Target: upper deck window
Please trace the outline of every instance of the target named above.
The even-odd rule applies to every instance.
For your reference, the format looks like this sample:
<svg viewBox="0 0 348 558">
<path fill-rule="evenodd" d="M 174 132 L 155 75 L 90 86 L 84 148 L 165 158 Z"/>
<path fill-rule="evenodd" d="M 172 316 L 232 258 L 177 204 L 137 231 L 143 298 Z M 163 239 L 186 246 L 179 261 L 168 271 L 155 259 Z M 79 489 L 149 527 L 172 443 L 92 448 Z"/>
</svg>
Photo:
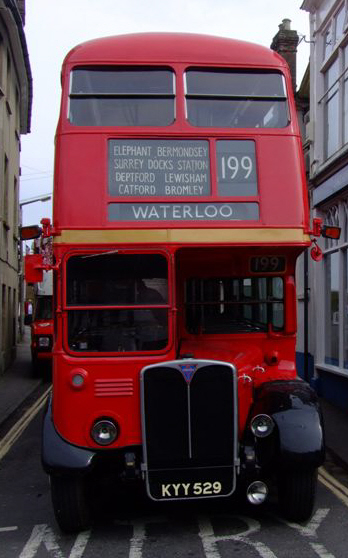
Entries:
<svg viewBox="0 0 348 558">
<path fill-rule="evenodd" d="M 175 87 L 174 74 L 171 70 L 165 69 L 143 68 L 96 67 L 92 68 L 77 68 L 73 70 L 71 75 L 69 111 L 68 117 L 72 125 L 81 126 L 166 126 L 174 122 L 175 114 Z"/>
<path fill-rule="evenodd" d="M 202 127 L 247 128 L 281 128 L 287 126 L 289 122 L 288 110 L 284 78 L 280 72 L 236 70 L 223 70 L 219 69 L 199 70 L 193 69 L 186 72 L 186 104 L 188 121 L 195 126 Z"/>
</svg>

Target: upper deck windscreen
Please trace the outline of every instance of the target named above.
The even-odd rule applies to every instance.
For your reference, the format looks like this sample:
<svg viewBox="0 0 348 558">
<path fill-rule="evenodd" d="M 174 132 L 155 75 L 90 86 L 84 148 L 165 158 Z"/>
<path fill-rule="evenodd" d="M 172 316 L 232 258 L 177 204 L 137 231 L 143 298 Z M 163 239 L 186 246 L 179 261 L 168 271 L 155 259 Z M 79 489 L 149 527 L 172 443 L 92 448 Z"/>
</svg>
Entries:
<svg viewBox="0 0 348 558">
<path fill-rule="evenodd" d="M 170 126 L 176 119 L 175 96 L 175 76 L 173 70 L 140 66 L 125 68 L 107 66 L 103 67 L 75 68 L 72 72 L 71 77 L 69 100 L 69 122 L 76 126 L 102 126 L 125 127 Z M 199 127 L 246 128 L 283 128 L 289 124 L 289 115 L 284 78 L 281 73 L 273 71 L 258 71 L 223 69 L 190 69 L 185 74 L 186 119 L 191 125 Z"/>
<path fill-rule="evenodd" d="M 248 128 L 281 128 L 288 125 L 289 119 L 284 78 L 279 72 L 271 72 L 223 70 L 190 70 L 186 72 L 186 94 L 187 116 L 189 122 L 195 126 L 202 127 Z"/>
<path fill-rule="evenodd" d="M 72 71 L 69 110 L 69 119 L 72 124 L 78 126 L 168 126 L 174 121 L 175 114 L 174 99 L 174 75 L 172 71 L 164 69 L 141 68 L 125 69 L 105 67 L 97 68 L 79 68 Z"/>
</svg>

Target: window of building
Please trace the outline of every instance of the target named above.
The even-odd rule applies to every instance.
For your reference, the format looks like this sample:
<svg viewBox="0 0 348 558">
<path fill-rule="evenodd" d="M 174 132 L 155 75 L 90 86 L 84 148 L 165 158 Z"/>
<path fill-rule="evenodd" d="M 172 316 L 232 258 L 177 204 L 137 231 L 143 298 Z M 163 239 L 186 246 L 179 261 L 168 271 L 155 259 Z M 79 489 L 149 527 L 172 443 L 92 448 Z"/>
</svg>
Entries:
<svg viewBox="0 0 348 558">
<path fill-rule="evenodd" d="M 172 124 L 175 118 L 175 87 L 174 72 L 168 69 L 148 68 L 139 68 L 95 67 L 93 68 L 76 68 L 71 75 L 69 102 L 69 119 L 72 125 L 81 126 L 165 126 Z"/>
<path fill-rule="evenodd" d="M 343 132 L 344 136 L 343 139 L 344 143 L 348 143 L 348 71 L 344 74 L 343 93 Z M 346 45 L 343 50 L 344 62 L 345 68 L 348 68 L 348 45 Z"/>
<path fill-rule="evenodd" d="M 17 313 L 16 315 L 17 299 L 17 293 L 16 289 L 13 289 L 13 294 L 12 313 L 12 336 L 13 342 L 12 340 L 13 345 L 15 345 L 17 340 L 17 336 L 16 331 L 17 331 L 16 327 L 17 327 L 16 323 Z"/>
<path fill-rule="evenodd" d="M 13 201 L 14 199 L 13 206 L 13 232 L 17 237 L 17 230 L 19 221 L 18 216 L 19 207 L 18 204 L 18 181 L 16 177 L 14 177 L 13 194 Z"/>
<path fill-rule="evenodd" d="M 16 87 L 16 109 L 15 113 L 16 123 L 16 131 L 19 135 L 20 123 L 20 95 L 18 87 Z"/>
<path fill-rule="evenodd" d="M 0 95 L 3 96 L 4 94 L 3 87 L 4 81 L 4 77 L 3 73 L 4 69 L 4 61 L 5 51 L 4 47 L 3 38 L 0 33 Z"/>
<path fill-rule="evenodd" d="M 326 275 L 325 279 L 326 291 L 326 307 L 325 311 L 326 317 L 325 322 L 326 326 L 325 339 L 325 363 L 337 366 L 339 365 L 339 252 L 335 251 L 326 255 L 324 262 Z"/>
<path fill-rule="evenodd" d="M 323 35 L 323 61 L 333 52 L 344 36 L 345 32 L 347 31 L 348 19 L 348 1 L 344 0 L 344 2 L 341 2 L 338 8 L 326 26 Z"/>
<path fill-rule="evenodd" d="M 333 15 L 329 23 L 322 34 L 323 53 L 322 66 L 321 72 L 323 81 L 323 94 L 319 101 L 319 104 L 323 111 L 323 136 L 324 140 L 323 161 L 335 155 L 348 141 L 348 52 L 347 39 L 348 35 L 347 18 L 347 0 L 339 5 L 338 9 Z"/>
<path fill-rule="evenodd" d="M 12 293 L 12 289 L 9 285 L 8 290 L 8 312 L 7 319 L 8 339 L 8 343 L 9 347 L 12 347 L 13 343 L 13 334 L 12 313 L 13 308 Z"/>
<path fill-rule="evenodd" d="M 12 66 L 10 53 L 11 52 L 7 51 L 7 64 L 6 69 L 7 67 L 6 76 L 6 89 L 7 105 L 9 109 L 9 107 L 11 92 L 11 82 Z"/>
<path fill-rule="evenodd" d="M 6 323 L 7 311 L 6 290 L 6 285 L 2 283 L 2 348 L 3 352 L 6 348 L 7 340 L 7 330 Z"/>
<path fill-rule="evenodd" d="M 343 4 L 337 13 L 334 20 L 335 32 L 335 41 L 336 43 L 342 39 L 344 32 L 345 14 L 346 8 Z"/>
<path fill-rule="evenodd" d="M 186 109 L 188 121 L 195 126 L 202 127 L 247 128 L 281 128 L 287 126 L 289 122 L 289 116 L 284 77 L 278 72 L 267 72 L 240 70 L 213 70 L 191 69 L 186 72 L 185 79 Z"/>
<path fill-rule="evenodd" d="M 326 210 L 324 217 L 325 225 L 341 226 L 341 236 L 339 240 L 325 239 L 323 266 L 323 302 L 322 339 L 319 344 L 318 349 L 319 358 L 324 364 L 335 368 L 342 373 L 344 369 L 348 375 L 348 257 L 347 253 L 348 247 L 348 199 L 339 201 Z"/>
<path fill-rule="evenodd" d="M 323 40 L 324 50 L 323 55 L 324 61 L 331 52 L 332 48 L 332 37 L 331 22 L 329 26 L 326 30 L 323 35 Z"/>
<path fill-rule="evenodd" d="M 3 210 L 4 220 L 7 227 L 8 227 L 8 220 L 9 214 L 8 216 L 9 194 L 9 162 L 8 158 L 5 153 L 4 158 L 4 171 L 3 178 L 4 176 L 3 185 Z"/>
<path fill-rule="evenodd" d="M 328 92 L 325 99 L 324 119 L 326 123 L 325 146 L 325 153 L 326 157 L 329 157 L 338 150 L 340 146 L 339 129 L 339 84 L 338 80 L 339 72 L 339 61 L 337 58 L 324 75 L 325 90 Z"/>
</svg>

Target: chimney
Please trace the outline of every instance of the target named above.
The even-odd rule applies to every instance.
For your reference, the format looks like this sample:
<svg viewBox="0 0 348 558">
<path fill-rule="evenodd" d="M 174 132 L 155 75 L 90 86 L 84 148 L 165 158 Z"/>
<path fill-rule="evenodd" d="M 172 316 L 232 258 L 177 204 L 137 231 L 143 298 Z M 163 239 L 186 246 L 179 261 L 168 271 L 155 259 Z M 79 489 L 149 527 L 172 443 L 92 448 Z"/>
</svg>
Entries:
<svg viewBox="0 0 348 558">
<path fill-rule="evenodd" d="M 17 4 L 18 10 L 22 20 L 23 26 L 25 25 L 25 0 L 17 0 Z"/>
<path fill-rule="evenodd" d="M 283 19 L 282 23 L 279 26 L 279 31 L 274 37 L 270 48 L 279 54 L 285 59 L 289 66 L 292 78 L 293 91 L 296 92 L 296 62 L 297 46 L 299 41 L 299 37 L 296 30 L 291 30 L 291 19 Z"/>
</svg>

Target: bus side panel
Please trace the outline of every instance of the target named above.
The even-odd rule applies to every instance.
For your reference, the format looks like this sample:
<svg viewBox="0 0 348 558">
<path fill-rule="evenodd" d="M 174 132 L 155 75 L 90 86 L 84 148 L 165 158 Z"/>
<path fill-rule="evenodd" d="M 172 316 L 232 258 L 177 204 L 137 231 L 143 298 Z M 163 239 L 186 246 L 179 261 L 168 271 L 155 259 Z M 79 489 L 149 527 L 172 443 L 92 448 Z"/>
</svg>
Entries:
<svg viewBox="0 0 348 558">
<path fill-rule="evenodd" d="M 107 209 L 106 199 L 107 193 L 107 142 L 105 136 L 101 134 L 90 134 L 76 133 L 72 135 L 56 136 L 55 185 L 53 215 L 53 221 L 63 228 L 79 228 L 83 227 L 100 229 L 106 221 Z M 71 187 L 72 183 L 74 189 L 72 193 Z"/>
<path fill-rule="evenodd" d="M 257 143 L 258 165 L 259 174 L 258 178 L 259 186 L 261 217 L 264 225 L 269 226 L 289 227 L 296 226 L 308 228 L 309 222 L 306 182 L 304 172 L 300 138 L 293 136 L 264 136 L 259 138 Z"/>
</svg>

